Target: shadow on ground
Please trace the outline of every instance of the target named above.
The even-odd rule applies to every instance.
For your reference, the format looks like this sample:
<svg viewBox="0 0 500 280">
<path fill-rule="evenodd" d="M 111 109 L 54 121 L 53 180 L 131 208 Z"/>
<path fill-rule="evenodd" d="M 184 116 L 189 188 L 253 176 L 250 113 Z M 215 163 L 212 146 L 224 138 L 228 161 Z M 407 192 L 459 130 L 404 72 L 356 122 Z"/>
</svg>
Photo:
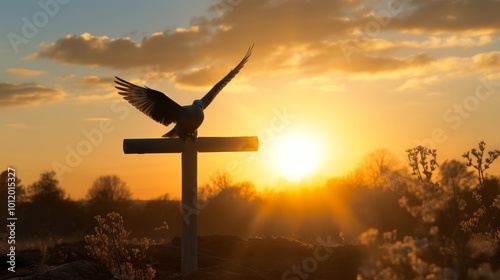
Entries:
<svg viewBox="0 0 500 280">
<path fill-rule="evenodd" d="M 292 240 L 281 238 L 253 238 L 245 240 L 234 236 L 207 236 L 199 238 L 198 270 L 187 277 L 180 274 L 181 263 L 180 238 L 175 238 L 168 244 L 151 246 L 149 255 L 152 263 L 157 272 L 155 279 L 218 280 L 236 279 L 240 280 L 275 279 L 356 279 L 357 270 L 361 261 L 361 248 L 357 246 L 316 247 Z M 16 257 L 16 270 L 15 274 L 2 268 L 0 279 L 76 279 L 113 279 L 113 277 L 88 257 L 84 248 L 84 241 L 70 244 L 62 244 L 46 250 L 27 250 L 19 252 Z M 0 262 L 6 264 L 7 258 L 4 253 L 0 258 Z"/>
</svg>

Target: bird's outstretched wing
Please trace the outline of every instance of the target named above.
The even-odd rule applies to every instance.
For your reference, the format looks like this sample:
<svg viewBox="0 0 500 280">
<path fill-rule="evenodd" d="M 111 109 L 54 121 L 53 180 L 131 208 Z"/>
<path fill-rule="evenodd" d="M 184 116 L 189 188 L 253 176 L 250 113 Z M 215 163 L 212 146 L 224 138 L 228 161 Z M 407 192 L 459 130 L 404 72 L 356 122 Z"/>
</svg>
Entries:
<svg viewBox="0 0 500 280">
<path fill-rule="evenodd" d="M 203 109 L 206 109 L 208 106 L 222 89 L 235 77 L 244 66 L 245 64 L 248 60 L 252 53 L 253 45 L 251 45 L 248 50 L 245 56 L 235 68 L 233 69 L 221 80 L 202 98 Z"/>
<path fill-rule="evenodd" d="M 115 83 L 118 84 L 114 87 L 119 90 L 119 94 L 126 100 L 136 108 L 156 121 L 168 126 L 171 122 L 177 122 L 182 110 L 181 106 L 161 92 L 145 87 L 141 87 L 124 80 L 118 77 L 116 77 Z"/>
</svg>

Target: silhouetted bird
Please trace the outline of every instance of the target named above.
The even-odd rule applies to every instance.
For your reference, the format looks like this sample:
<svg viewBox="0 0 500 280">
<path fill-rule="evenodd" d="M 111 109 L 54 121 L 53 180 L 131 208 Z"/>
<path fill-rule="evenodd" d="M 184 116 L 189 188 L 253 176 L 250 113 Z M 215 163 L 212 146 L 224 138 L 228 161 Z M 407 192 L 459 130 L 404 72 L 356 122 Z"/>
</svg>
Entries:
<svg viewBox="0 0 500 280">
<path fill-rule="evenodd" d="M 203 98 L 195 100 L 192 105 L 185 106 L 181 106 L 161 92 L 146 87 L 141 87 L 117 77 L 115 81 L 118 92 L 126 100 L 136 108 L 150 117 L 154 120 L 167 126 L 172 123 L 176 123 L 173 129 L 166 133 L 161 137 L 174 137 L 179 136 L 184 142 L 189 136 L 194 142 L 197 136 L 197 130 L 204 120 L 204 111 L 217 95 L 236 75 L 245 65 L 252 53 L 253 45 L 249 47 L 245 56 L 235 68 L 233 69 L 208 92 Z"/>
</svg>

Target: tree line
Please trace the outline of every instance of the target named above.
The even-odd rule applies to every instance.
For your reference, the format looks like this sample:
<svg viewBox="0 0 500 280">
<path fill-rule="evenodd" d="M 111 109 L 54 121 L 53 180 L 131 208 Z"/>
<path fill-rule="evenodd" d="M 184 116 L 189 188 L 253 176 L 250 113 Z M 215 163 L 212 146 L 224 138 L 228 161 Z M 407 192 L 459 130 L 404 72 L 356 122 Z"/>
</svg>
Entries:
<svg viewBox="0 0 500 280">
<path fill-rule="evenodd" d="M 115 175 L 100 176 L 93 183 L 83 200 L 76 201 L 71 199 L 60 184 L 54 171 L 41 173 L 37 181 L 27 186 L 23 185 L 22 179 L 16 178 L 16 215 L 18 219 L 17 239 L 29 241 L 43 240 L 47 238 L 80 239 L 92 231 L 95 223 L 94 216 L 103 215 L 114 211 L 122 214 L 132 222 L 141 220 L 148 221 L 148 217 L 156 217 L 160 226 L 165 215 L 160 214 L 169 207 L 168 195 L 141 204 L 132 200 L 132 194 L 125 182 Z M 7 170 L 0 174 L 0 186 L 7 186 L 8 175 Z M 0 197 L 3 202 L 2 205 L 7 205 L 7 188 L 2 187 L 0 191 Z M 0 219 L 6 220 L 7 211 L 1 211 Z M 157 204 L 162 205 L 161 209 L 155 209 Z"/>
</svg>

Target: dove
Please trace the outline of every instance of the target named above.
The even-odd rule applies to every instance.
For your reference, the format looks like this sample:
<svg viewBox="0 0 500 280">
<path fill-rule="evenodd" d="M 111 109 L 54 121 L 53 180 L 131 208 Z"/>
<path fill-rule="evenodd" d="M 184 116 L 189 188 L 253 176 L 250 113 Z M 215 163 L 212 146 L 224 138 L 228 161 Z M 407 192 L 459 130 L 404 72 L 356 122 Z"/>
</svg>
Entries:
<svg viewBox="0 0 500 280">
<path fill-rule="evenodd" d="M 218 94 L 240 71 L 248 60 L 252 53 L 253 45 L 248 48 L 246 54 L 236 67 L 231 71 L 208 91 L 201 99 L 197 99 L 193 101 L 192 105 L 181 106 L 162 92 L 149 88 L 146 86 L 142 87 L 115 76 L 115 88 L 119 90 L 119 94 L 133 106 L 154 120 L 166 126 L 175 123 L 174 127 L 161 137 L 179 137 L 185 142 L 188 137 L 194 141 L 197 139 L 197 131 L 203 122 L 204 118 L 204 111 L 212 102 Z"/>
</svg>

